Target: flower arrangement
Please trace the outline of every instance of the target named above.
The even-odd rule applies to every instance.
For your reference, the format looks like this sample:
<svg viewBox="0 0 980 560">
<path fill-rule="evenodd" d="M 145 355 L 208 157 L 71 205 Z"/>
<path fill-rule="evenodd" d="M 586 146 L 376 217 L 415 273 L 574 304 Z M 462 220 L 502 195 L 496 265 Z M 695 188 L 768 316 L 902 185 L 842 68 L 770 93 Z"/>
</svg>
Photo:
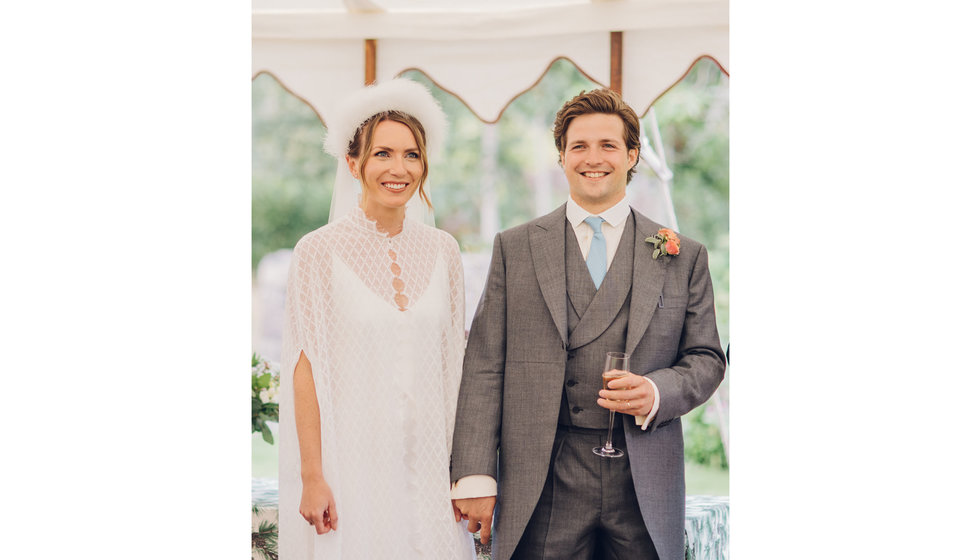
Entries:
<svg viewBox="0 0 980 560">
<path fill-rule="evenodd" d="M 654 250 L 651 257 L 655 260 L 662 255 L 673 256 L 678 255 L 680 250 L 680 242 L 676 233 L 672 230 L 668 228 L 661 228 L 656 235 L 645 239 L 645 242 L 653 244 Z"/>
<path fill-rule="evenodd" d="M 280 378 L 277 365 L 269 362 L 253 352 L 252 359 L 252 432 L 262 432 L 263 439 L 270 444 L 274 443 L 272 433 L 267 422 L 278 422 L 279 416 L 278 394 L 280 383 Z"/>
</svg>

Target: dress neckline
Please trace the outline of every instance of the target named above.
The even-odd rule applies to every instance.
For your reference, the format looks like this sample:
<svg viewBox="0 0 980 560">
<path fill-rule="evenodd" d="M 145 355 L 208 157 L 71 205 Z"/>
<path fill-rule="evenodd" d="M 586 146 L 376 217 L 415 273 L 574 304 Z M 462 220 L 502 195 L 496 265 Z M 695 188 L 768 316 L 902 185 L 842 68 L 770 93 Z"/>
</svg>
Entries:
<svg viewBox="0 0 980 560">
<path fill-rule="evenodd" d="M 391 236 L 386 232 L 378 228 L 377 221 L 369 218 L 361 207 L 355 206 L 351 211 L 350 216 L 354 225 L 359 229 L 373 234 L 378 238 L 382 240 L 396 240 L 402 238 L 406 231 L 415 226 L 413 221 L 406 216 L 403 220 L 401 231 Z"/>
</svg>

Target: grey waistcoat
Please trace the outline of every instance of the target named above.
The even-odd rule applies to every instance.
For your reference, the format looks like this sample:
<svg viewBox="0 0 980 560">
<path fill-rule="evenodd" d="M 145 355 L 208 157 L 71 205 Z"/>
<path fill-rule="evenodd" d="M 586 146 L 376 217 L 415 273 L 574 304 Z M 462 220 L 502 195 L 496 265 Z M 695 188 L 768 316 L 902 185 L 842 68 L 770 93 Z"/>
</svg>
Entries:
<svg viewBox="0 0 980 560">
<path fill-rule="evenodd" d="M 601 306 L 606 291 L 630 290 L 633 270 L 633 249 L 635 233 L 634 217 L 630 214 L 614 258 L 598 291 L 595 287 L 583 258 L 572 226 L 566 221 L 565 263 L 566 269 L 566 299 L 569 336 L 568 358 L 566 363 L 565 380 L 559 424 L 583 428 L 603 429 L 608 427 L 609 411 L 596 404 L 602 384 L 601 377 L 606 351 L 624 352 L 626 342 L 626 331 L 629 313 L 630 296 L 619 309 L 590 309 L 593 304 Z M 576 344 L 576 329 L 597 328 L 603 329 L 596 338 Z"/>
</svg>

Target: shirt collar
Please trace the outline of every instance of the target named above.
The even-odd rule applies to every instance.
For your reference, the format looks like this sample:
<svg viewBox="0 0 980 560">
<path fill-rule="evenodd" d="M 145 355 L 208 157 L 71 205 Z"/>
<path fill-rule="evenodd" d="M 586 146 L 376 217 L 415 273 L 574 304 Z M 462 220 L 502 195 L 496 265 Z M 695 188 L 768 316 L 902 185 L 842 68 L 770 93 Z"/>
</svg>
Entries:
<svg viewBox="0 0 980 560">
<path fill-rule="evenodd" d="M 598 216 L 614 227 L 619 227 L 626 220 L 630 213 L 630 207 L 626 196 L 613 206 L 598 214 Z M 566 218 L 573 227 L 577 227 L 588 217 L 592 215 L 578 204 L 569 196 L 567 201 L 566 210 Z"/>
</svg>

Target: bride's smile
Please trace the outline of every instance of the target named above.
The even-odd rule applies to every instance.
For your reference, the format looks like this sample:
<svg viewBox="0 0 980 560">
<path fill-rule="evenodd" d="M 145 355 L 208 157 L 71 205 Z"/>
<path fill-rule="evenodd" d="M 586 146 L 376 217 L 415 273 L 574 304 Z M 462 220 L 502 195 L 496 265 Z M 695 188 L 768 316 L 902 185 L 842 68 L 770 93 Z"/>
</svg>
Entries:
<svg viewBox="0 0 980 560">
<path fill-rule="evenodd" d="M 402 209 L 416 192 L 423 174 L 424 166 L 419 148 L 411 131 L 406 125 L 393 121 L 382 121 L 376 126 L 368 153 L 369 154 L 360 171 L 360 179 L 363 193 L 362 206 L 366 214 L 376 219 Z M 357 175 L 356 168 L 351 170 Z"/>
</svg>

